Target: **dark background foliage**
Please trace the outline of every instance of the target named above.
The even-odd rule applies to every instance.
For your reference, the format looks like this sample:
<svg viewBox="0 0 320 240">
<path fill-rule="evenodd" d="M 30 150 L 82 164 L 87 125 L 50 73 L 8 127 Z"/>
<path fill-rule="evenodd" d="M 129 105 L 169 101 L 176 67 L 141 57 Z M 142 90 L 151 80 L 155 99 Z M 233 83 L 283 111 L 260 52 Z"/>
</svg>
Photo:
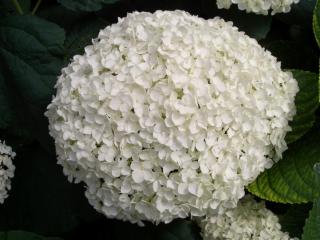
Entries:
<svg viewBox="0 0 320 240">
<path fill-rule="evenodd" d="M 83 193 L 85 186 L 70 184 L 63 175 L 61 167 L 56 164 L 53 140 L 48 136 L 47 121 L 43 114 L 54 93 L 53 87 L 61 68 L 67 64 L 72 56 L 83 52 L 83 47 L 91 43 L 91 39 L 97 36 L 99 30 L 107 25 L 117 22 L 118 17 L 124 17 L 128 12 L 182 9 L 207 19 L 218 16 L 233 21 L 236 26 L 258 40 L 262 46 L 271 51 L 282 63 L 284 69 L 299 69 L 317 73 L 319 66 L 319 50 L 312 31 L 312 14 L 316 0 L 303 0 L 287 14 L 279 14 L 275 16 L 260 16 L 253 14 L 247 14 L 233 6 L 230 10 L 217 10 L 215 0 L 164 0 L 160 1 L 142 0 L 56 0 L 39 1 L 27 0 L 19 0 L 21 9 L 16 9 L 12 0 L 0 0 L 0 139 L 4 139 L 17 152 L 15 177 L 13 181 L 10 196 L 0 208 L 0 239 L 41 239 L 34 235 L 27 236 L 11 230 L 23 230 L 47 236 L 54 236 L 69 240 L 91 239 L 96 240 L 105 239 L 136 239 L 183 240 L 200 239 L 199 230 L 190 220 L 178 220 L 168 225 L 161 224 L 157 227 L 148 223 L 144 228 L 119 221 L 108 219 L 95 211 L 87 202 Z M 294 236 L 301 236 L 303 226 L 312 204 L 294 205 L 277 204 L 267 201 L 267 206 L 279 215 L 283 228 Z"/>
</svg>

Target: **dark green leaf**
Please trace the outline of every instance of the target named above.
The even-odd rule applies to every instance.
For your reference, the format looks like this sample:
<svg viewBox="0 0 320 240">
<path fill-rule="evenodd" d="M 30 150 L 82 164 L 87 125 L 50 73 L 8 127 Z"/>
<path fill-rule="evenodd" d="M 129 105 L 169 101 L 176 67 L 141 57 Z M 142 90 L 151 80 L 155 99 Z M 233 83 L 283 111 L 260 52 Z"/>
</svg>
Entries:
<svg viewBox="0 0 320 240">
<path fill-rule="evenodd" d="M 6 14 L 14 13 L 15 14 L 19 14 L 15 8 L 15 7 L 12 1 L 6 0 L 0 0 L 0 5 L 2 9 L 1 10 Z M 18 0 L 19 4 L 24 14 L 29 13 L 30 11 L 31 4 L 31 0 Z"/>
<path fill-rule="evenodd" d="M 315 121 L 315 112 L 319 106 L 319 99 L 318 78 L 317 74 L 305 71 L 297 70 L 292 70 L 293 76 L 298 82 L 299 87 L 299 91 L 296 97 L 295 102 L 297 112 L 292 122 L 289 123 L 293 130 L 287 134 L 286 138 L 286 142 L 291 143 L 297 140 L 305 134 L 313 125 Z"/>
<path fill-rule="evenodd" d="M 54 92 L 54 85 L 63 63 L 62 56 L 64 52 L 63 45 L 65 37 L 64 30 L 52 23 L 46 21 L 34 16 L 11 16 L 4 19 L 0 22 L 0 71 L 2 76 L 0 78 L 0 88 L 8 93 L 2 96 L 0 106 L 5 109 L 10 105 L 10 117 L 6 116 L 1 122 L 6 122 L 6 127 L 14 131 L 28 130 L 32 134 L 31 138 L 35 137 L 42 142 L 45 146 L 49 146 L 49 137 L 47 133 L 47 124 L 46 120 L 43 116 L 44 111 Z"/>
<path fill-rule="evenodd" d="M 320 161 L 318 162 L 313 165 L 313 169 L 316 174 L 316 179 L 317 187 L 320 187 Z"/>
<path fill-rule="evenodd" d="M 73 56 L 77 54 L 83 54 L 85 46 L 93 44 L 92 43 L 92 39 L 97 37 L 100 29 L 104 29 L 105 28 L 107 24 L 104 20 L 98 19 L 89 21 L 83 22 L 81 22 L 72 28 L 70 32 L 68 34 L 65 41 L 66 55 L 67 60 L 68 60 Z"/>
<path fill-rule="evenodd" d="M 31 119 L 25 116 L 26 112 L 21 106 L 21 101 L 19 97 L 15 95 L 13 90 L 11 90 L 9 86 L 7 86 L 6 80 L 3 74 L 0 71 L 0 113 L 1 111 L 0 120 L 0 129 L 5 130 L 11 134 L 17 136 L 19 136 L 21 141 L 26 140 L 32 135 L 31 125 L 32 127 Z"/>
<path fill-rule="evenodd" d="M 141 227 L 135 224 L 132 224 L 127 222 L 117 221 L 115 227 L 115 231 L 116 239 L 119 240 L 125 240 L 129 239 L 133 236 L 140 240 L 143 240 L 152 239 L 154 235 L 156 237 L 157 235 L 155 234 L 156 228 L 153 224 L 149 223 L 146 223 L 146 226 Z"/>
<path fill-rule="evenodd" d="M 319 47 L 320 47 L 320 1 L 318 0 L 316 4 L 316 6 L 314 10 L 313 17 L 313 28 L 315 36 L 317 42 Z"/>
<path fill-rule="evenodd" d="M 302 240 L 316 240 L 320 239 L 320 198 L 316 198 L 313 203 L 313 207 L 309 214 L 309 218 L 308 218 L 304 227 L 303 230 Z M 315 173 L 316 177 L 316 188 L 320 189 L 320 161 L 313 165 L 313 169 Z"/>
<path fill-rule="evenodd" d="M 50 5 L 38 10 L 37 13 L 38 16 L 47 20 L 53 22 L 62 27 L 66 30 L 68 30 L 74 26 L 76 24 L 82 21 L 82 19 L 88 15 L 88 13 L 84 12 L 77 12 L 67 9 L 64 7 L 60 5 Z"/>
<path fill-rule="evenodd" d="M 158 226 L 151 224 L 147 223 L 146 226 L 142 227 L 135 225 L 127 223 L 118 222 L 116 229 L 117 240 L 126 240 L 132 238 L 133 235 L 137 239 L 144 240 L 148 240 L 152 239 L 157 240 L 200 240 L 201 238 L 199 232 L 201 231 L 192 222 L 188 220 L 184 220 L 180 219 L 181 220 L 176 220 L 168 224 L 159 224 Z"/>
<path fill-rule="evenodd" d="M 60 238 L 50 237 L 44 237 L 34 233 L 22 231 L 9 231 L 7 232 L 0 232 L 0 240 L 61 240 Z"/>
<path fill-rule="evenodd" d="M 158 240 L 198 240 L 202 239 L 199 234 L 200 230 L 191 221 L 183 220 L 177 220 L 169 224 L 165 225 L 161 225 L 159 228 Z"/>
<path fill-rule="evenodd" d="M 302 240 L 319 240 L 320 238 L 320 199 L 318 199 L 314 201 L 312 210 L 311 210 L 309 214 L 309 218 L 307 219 L 306 224 L 303 229 L 303 231 Z"/>
<path fill-rule="evenodd" d="M 6 73 L 6 81 L 10 82 L 8 85 L 12 84 L 26 102 L 31 104 L 35 103 L 41 106 L 46 105 L 53 93 L 53 88 L 63 62 L 57 57 L 63 53 L 63 45 L 65 37 L 63 30 L 56 25 L 38 18 L 30 16 L 15 16 L 6 18 L 0 22 L 0 55 L 3 62 L 1 71 Z"/>
<path fill-rule="evenodd" d="M 291 41 L 283 40 L 273 41 L 265 45 L 265 48 L 271 52 L 273 56 L 277 57 L 279 62 L 280 60 L 282 68 L 287 69 L 299 69 L 311 71 L 315 72 L 318 71 L 318 54 L 314 50 L 314 49 L 304 42 Z"/>
<path fill-rule="evenodd" d="M 280 223 L 282 227 L 282 231 L 287 232 L 289 233 L 291 237 L 294 237 L 301 238 L 302 232 L 303 227 L 308 216 L 308 212 L 309 212 L 312 206 L 311 204 L 296 204 L 298 205 L 293 205 L 289 207 L 289 208 L 285 214 L 279 216 Z"/>
<path fill-rule="evenodd" d="M 120 0 L 56 0 L 65 7 L 71 10 L 78 11 L 97 11 L 101 9 L 104 5 L 105 4 L 112 4 L 119 1 Z"/>
<path fill-rule="evenodd" d="M 30 12 L 31 4 L 31 0 L 19 0 L 19 3 L 24 13 L 28 13 Z"/>
<path fill-rule="evenodd" d="M 0 128 L 6 128 L 12 120 L 14 113 L 11 109 L 11 105 L 9 100 L 8 91 L 7 87 L 5 83 L 5 80 L 2 74 L 0 72 L 0 110 L 1 114 L 0 121 Z"/>
<path fill-rule="evenodd" d="M 283 158 L 271 168 L 262 173 L 253 183 L 248 186 L 248 190 L 253 194 L 261 198 L 271 201 L 283 203 L 306 203 L 320 196 L 320 188 L 316 188 L 317 182 L 317 177 L 313 169 L 314 164 L 320 161 L 320 131 L 319 127 L 314 127 L 303 137 L 289 146 L 289 150 L 285 152 Z"/>
<path fill-rule="evenodd" d="M 80 185 L 70 184 L 67 179 L 63 174 L 62 168 L 56 164 L 56 157 L 49 155 L 37 145 L 35 144 L 18 152 L 15 161 L 16 169 L 12 184 L 12 190 L 9 197 L 5 202 L 3 206 L 0 206 L 0 228 L 9 229 L 21 229 L 47 235 L 57 235 L 69 231 L 79 224 L 79 222 L 90 221 L 97 218 L 99 215 L 89 204 L 84 195 L 85 188 Z"/>
</svg>

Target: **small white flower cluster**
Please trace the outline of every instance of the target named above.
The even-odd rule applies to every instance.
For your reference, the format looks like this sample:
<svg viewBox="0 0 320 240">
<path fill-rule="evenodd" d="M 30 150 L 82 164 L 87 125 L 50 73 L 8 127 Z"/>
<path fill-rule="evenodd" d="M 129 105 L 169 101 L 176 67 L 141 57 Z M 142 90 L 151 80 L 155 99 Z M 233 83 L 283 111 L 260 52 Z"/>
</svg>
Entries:
<svg viewBox="0 0 320 240">
<path fill-rule="evenodd" d="M 0 141 L 0 204 L 4 203 L 4 201 L 8 196 L 8 192 L 11 188 L 11 180 L 10 180 L 14 175 L 15 167 L 12 162 L 12 161 L 16 154 L 12 151 L 11 147 L 10 147 L 4 144 L 6 143 Z"/>
<path fill-rule="evenodd" d="M 291 9 L 291 5 L 299 3 L 300 0 L 217 0 L 217 4 L 218 8 L 222 8 L 229 9 L 232 4 L 237 4 L 239 9 L 244 10 L 249 13 L 250 12 L 252 12 L 258 14 L 268 15 L 270 9 L 271 11 L 272 9 L 271 14 L 273 15 L 277 13 L 286 13 L 290 11 Z"/>
<path fill-rule="evenodd" d="M 251 240 L 295 240 L 298 238 L 290 238 L 287 232 L 282 232 L 278 217 L 276 215 L 266 208 L 264 202 L 256 202 L 251 196 L 247 196 L 239 201 L 237 208 L 227 210 L 224 214 L 207 217 L 200 222 L 200 226 L 202 231 L 203 240 Z"/>
<path fill-rule="evenodd" d="M 288 123 L 295 113 L 294 98 L 298 90 L 297 83 L 290 73 L 283 72 L 280 65 L 272 55 L 235 27 L 219 18 L 205 20 L 182 11 L 156 11 L 155 13 L 135 12 L 102 30 L 91 46 L 86 46 L 84 55 L 74 57 L 72 62 L 64 69 L 56 85 L 57 93 L 49 106 L 46 114 L 50 123 L 50 133 L 55 140 L 58 159 L 70 181 L 83 182 L 87 185 L 86 197 L 95 208 L 109 217 L 140 223 L 144 220 L 169 222 L 175 219 L 223 212 L 224 208 L 233 208 L 244 195 L 244 186 L 251 182 L 263 171 L 279 159 L 286 146 L 284 139 L 289 128 Z"/>
</svg>

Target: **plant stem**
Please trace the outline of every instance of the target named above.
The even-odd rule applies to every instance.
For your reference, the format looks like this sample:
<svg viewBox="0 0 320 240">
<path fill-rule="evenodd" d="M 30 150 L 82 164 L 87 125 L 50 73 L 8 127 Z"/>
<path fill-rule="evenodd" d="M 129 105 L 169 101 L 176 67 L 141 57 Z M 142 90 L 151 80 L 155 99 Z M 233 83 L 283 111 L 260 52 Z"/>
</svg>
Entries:
<svg viewBox="0 0 320 240">
<path fill-rule="evenodd" d="M 38 0 L 36 4 L 33 9 L 31 14 L 34 15 L 36 12 L 38 8 L 42 1 L 43 0 Z"/>
<path fill-rule="evenodd" d="M 18 1 L 19 0 L 11 0 L 11 1 L 15 7 L 17 12 L 22 15 L 23 13 L 23 11 Z"/>
</svg>

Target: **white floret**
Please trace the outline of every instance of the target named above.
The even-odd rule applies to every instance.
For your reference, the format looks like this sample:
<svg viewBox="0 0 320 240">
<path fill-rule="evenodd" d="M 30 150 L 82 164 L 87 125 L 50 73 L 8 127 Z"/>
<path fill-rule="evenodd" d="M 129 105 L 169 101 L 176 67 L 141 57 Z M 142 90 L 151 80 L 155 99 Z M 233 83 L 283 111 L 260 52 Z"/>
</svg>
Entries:
<svg viewBox="0 0 320 240">
<path fill-rule="evenodd" d="M 237 208 L 227 210 L 224 214 L 207 217 L 199 222 L 202 232 L 203 240 L 254 240 L 299 240 L 296 238 L 292 238 L 285 232 L 281 231 L 281 226 L 278 218 L 276 215 L 266 208 L 264 202 L 257 202 L 249 196 L 246 196 L 245 198 L 239 201 Z"/>
<path fill-rule="evenodd" d="M 277 13 L 286 13 L 290 11 L 291 9 L 291 5 L 299 3 L 300 0 L 217 0 L 217 4 L 218 8 L 222 8 L 229 9 L 232 4 L 237 4 L 240 10 L 244 10 L 249 13 L 250 12 L 252 12 L 258 14 L 268 15 L 268 14 L 271 9 L 271 14 L 274 15 Z"/>
<path fill-rule="evenodd" d="M 282 152 L 286 149 L 285 136 L 290 129 L 288 123 L 295 113 L 294 98 L 298 90 L 297 83 L 290 73 L 283 72 L 279 62 L 255 41 L 228 23 L 218 18 L 205 20 L 182 11 L 156 11 L 155 13 L 135 12 L 100 31 L 98 38 L 85 48 L 85 55 L 75 56 L 70 64 L 63 69 L 56 86 L 57 92 L 46 114 L 49 119 L 51 136 L 55 139 L 58 161 L 70 181 L 83 182 L 87 185 L 86 196 L 95 208 L 109 217 L 141 223 L 144 219 L 155 222 L 169 222 L 176 218 L 184 218 L 188 216 L 201 216 L 223 212 L 225 208 L 233 208 L 244 195 L 244 187 L 281 157 Z"/>
<path fill-rule="evenodd" d="M 12 162 L 16 154 L 12 151 L 11 147 L 7 146 L 5 143 L 0 141 L 0 204 L 3 204 L 5 199 L 8 197 L 8 192 L 11 188 L 11 178 L 13 178 L 14 174 L 15 167 Z"/>
</svg>

